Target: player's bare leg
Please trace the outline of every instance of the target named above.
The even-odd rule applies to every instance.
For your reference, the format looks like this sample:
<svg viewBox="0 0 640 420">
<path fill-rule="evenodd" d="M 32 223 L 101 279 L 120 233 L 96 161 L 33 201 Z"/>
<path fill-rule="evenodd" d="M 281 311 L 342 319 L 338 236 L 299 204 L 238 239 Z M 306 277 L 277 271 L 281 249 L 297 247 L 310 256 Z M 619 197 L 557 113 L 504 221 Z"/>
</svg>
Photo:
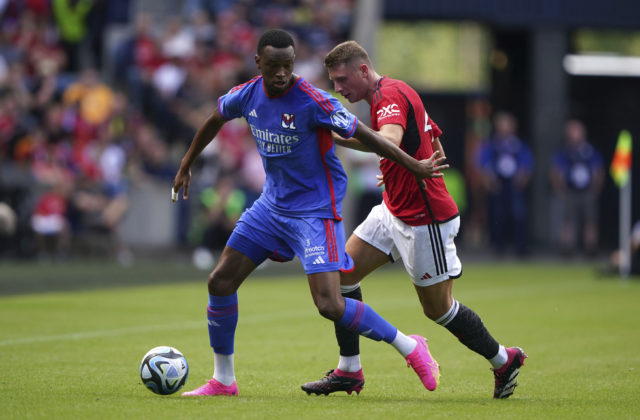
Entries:
<svg viewBox="0 0 640 420">
<path fill-rule="evenodd" d="M 348 330 L 376 341 L 384 341 L 392 345 L 407 361 L 407 365 L 413 368 L 425 388 L 431 391 L 436 389 L 440 375 L 438 365 L 431 355 L 424 337 L 417 335 L 406 336 L 374 311 L 368 304 L 352 299 L 343 297 L 340 292 L 340 273 L 336 272 L 310 274 L 307 276 L 313 299 L 321 315 L 337 323 Z M 348 389 L 335 389 L 336 377 L 332 373 L 340 374 L 340 369 L 336 369 L 321 380 L 303 385 L 302 389 L 308 393 L 322 394 L 326 395 L 337 390 L 359 392 L 363 384 L 361 382 L 350 384 Z M 357 380 L 361 377 L 350 377 Z M 347 377 L 354 375 L 341 375 Z"/>
<path fill-rule="evenodd" d="M 491 363 L 495 381 L 494 392 L 494 398 L 507 398 L 513 394 L 514 389 L 517 385 L 517 378 L 520 368 L 524 363 L 524 359 L 528 356 L 518 347 L 506 348 L 498 343 L 491 335 L 480 318 L 474 311 L 458 302 L 452 296 L 453 278 L 427 287 L 414 286 L 426 316 L 440 325 L 445 327 L 461 341 L 468 348 L 484 357 Z"/>
<path fill-rule="evenodd" d="M 414 285 L 425 315 L 431 320 L 435 321 L 447 312 L 453 303 L 452 292 L 454 279 L 450 279 L 426 287 L 422 287 Z"/>
<path fill-rule="evenodd" d="M 204 385 L 181 395 L 185 396 L 238 396 L 238 387 L 235 379 L 234 366 L 234 339 L 238 316 L 237 307 L 237 290 L 245 279 L 256 267 L 252 260 L 240 252 L 230 247 L 225 247 L 217 265 L 211 273 L 208 280 L 209 302 L 207 309 L 208 326 L 211 343 L 214 353 L 214 369 L 213 378 L 207 381 Z"/>
<path fill-rule="evenodd" d="M 359 334 L 335 321 L 336 334 L 340 347 L 340 357 L 338 368 L 330 370 L 325 377 L 317 381 L 305 383 L 302 387 L 307 393 L 311 393 L 327 395 L 333 392 L 344 391 L 350 394 L 354 391 L 359 394 L 365 384 L 359 357 Z M 359 280 L 389 261 L 389 257 L 353 234 L 347 242 L 346 250 L 354 259 L 362 263 L 357 264 L 353 271 L 346 273 L 341 273 L 342 292 L 340 298 L 356 301 L 362 301 L 359 285 Z M 427 389 L 432 390 L 436 388 L 439 377 L 439 372 L 437 364 L 430 354 L 424 337 L 418 336 L 406 336 L 398 331 L 396 338 L 391 344 L 406 358 L 408 363 L 416 372 Z"/>
<path fill-rule="evenodd" d="M 318 380 L 305 383 L 302 387 L 306 392 L 327 395 L 334 392 L 343 391 L 350 394 L 354 391 L 359 394 L 365 383 L 360 359 L 359 340 L 358 334 L 345 328 L 338 323 L 334 322 L 336 337 L 339 345 L 340 353 L 337 368 L 329 370 L 324 377 Z M 363 262 L 357 264 L 351 272 L 344 272 L 340 273 L 341 293 L 344 298 L 350 298 L 362 302 L 362 296 L 359 282 L 364 277 L 389 261 L 388 256 L 355 235 L 351 235 L 346 244 L 346 252 L 356 261 Z"/>
</svg>

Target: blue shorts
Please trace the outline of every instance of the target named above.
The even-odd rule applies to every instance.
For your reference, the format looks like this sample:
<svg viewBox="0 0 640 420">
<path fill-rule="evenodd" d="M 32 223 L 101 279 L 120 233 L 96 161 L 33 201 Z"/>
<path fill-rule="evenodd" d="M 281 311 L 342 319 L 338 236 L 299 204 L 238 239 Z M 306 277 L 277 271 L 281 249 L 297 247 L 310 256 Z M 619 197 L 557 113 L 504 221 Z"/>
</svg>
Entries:
<svg viewBox="0 0 640 420">
<path fill-rule="evenodd" d="M 296 218 L 274 213 L 258 200 L 243 213 L 226 245 L 246 255 L 257 265 L 261 264 L 267 258 L 282 262 L 292 260 L 295 255 L 299 258 L 307 274 L 335 271 L 351 271 L 354 267 L 353 261 L 345 250 L 345 235 L 343 225 L 341 221 L 311 217 Z"/>
</svg>

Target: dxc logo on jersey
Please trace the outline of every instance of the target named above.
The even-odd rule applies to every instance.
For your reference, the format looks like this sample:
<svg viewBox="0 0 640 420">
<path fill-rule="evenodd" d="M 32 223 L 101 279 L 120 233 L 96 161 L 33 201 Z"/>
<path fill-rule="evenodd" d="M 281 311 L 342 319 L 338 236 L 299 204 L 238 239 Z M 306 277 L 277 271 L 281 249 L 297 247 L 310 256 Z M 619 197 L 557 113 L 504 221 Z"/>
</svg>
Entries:
<svg viewBox="0 0 640 420">
<path fill-rule="evenodd" d="M 292 130 L 296 130 L 295 123 L 295 114 L 283 113 L 281 122 L 282 128 L 284 128 Z"/>
<path fill-rule="evenodd" d="M 378 119 L 383 119 L 389 117 L 395 116 L 399 116 L 400 115 L 400 111 L 398 105 L 394 103 L 385 107 L 383 107 L 377 111 Z"/>
</svg>

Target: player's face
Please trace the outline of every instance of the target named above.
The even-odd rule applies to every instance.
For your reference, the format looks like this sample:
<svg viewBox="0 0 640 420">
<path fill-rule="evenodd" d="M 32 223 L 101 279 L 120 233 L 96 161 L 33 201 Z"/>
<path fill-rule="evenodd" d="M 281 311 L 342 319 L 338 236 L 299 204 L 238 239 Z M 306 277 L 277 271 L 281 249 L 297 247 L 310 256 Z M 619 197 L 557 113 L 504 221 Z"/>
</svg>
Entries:
<svg viewBox="0 0 640 420">
<path fill-rule="evenodd" d="M 366 80 L 367 73 L 360 66 L 351 64 L 351 65 L 343 63 L 332 68 L 328 69 L 329 78 L 333 81 L 335 91 L 340 94 L 352 104 L 366 98 L 368 90 L 367 79 Z"/>
<path fill-rule="evenodd" d="M 255 57 L 257 66 L 263 77 L 265 89 L 270 96 L 277 96 L 285 92 L 293 84 L 293 72 L 295 56 L 294 48 L 291 46 L 284 48 L 276 48 L 272 46 L 266 46 L 259 55 Z"/>
</svg>

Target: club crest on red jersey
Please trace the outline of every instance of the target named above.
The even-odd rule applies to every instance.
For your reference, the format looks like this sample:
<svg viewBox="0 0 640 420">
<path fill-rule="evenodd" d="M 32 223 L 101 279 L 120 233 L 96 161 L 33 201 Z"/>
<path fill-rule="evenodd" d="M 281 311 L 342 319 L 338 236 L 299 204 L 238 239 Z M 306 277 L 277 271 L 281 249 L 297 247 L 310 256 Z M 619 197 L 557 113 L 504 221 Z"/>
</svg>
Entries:
<svg viewBox="0 0 640 420">
<path fill-rule="evenodd" d="M 282 128 L 293 130 L 296 130 L 295 121 L 295 114 L 283 113 L 282 116 L 281 124 Z"/>
</svg>

